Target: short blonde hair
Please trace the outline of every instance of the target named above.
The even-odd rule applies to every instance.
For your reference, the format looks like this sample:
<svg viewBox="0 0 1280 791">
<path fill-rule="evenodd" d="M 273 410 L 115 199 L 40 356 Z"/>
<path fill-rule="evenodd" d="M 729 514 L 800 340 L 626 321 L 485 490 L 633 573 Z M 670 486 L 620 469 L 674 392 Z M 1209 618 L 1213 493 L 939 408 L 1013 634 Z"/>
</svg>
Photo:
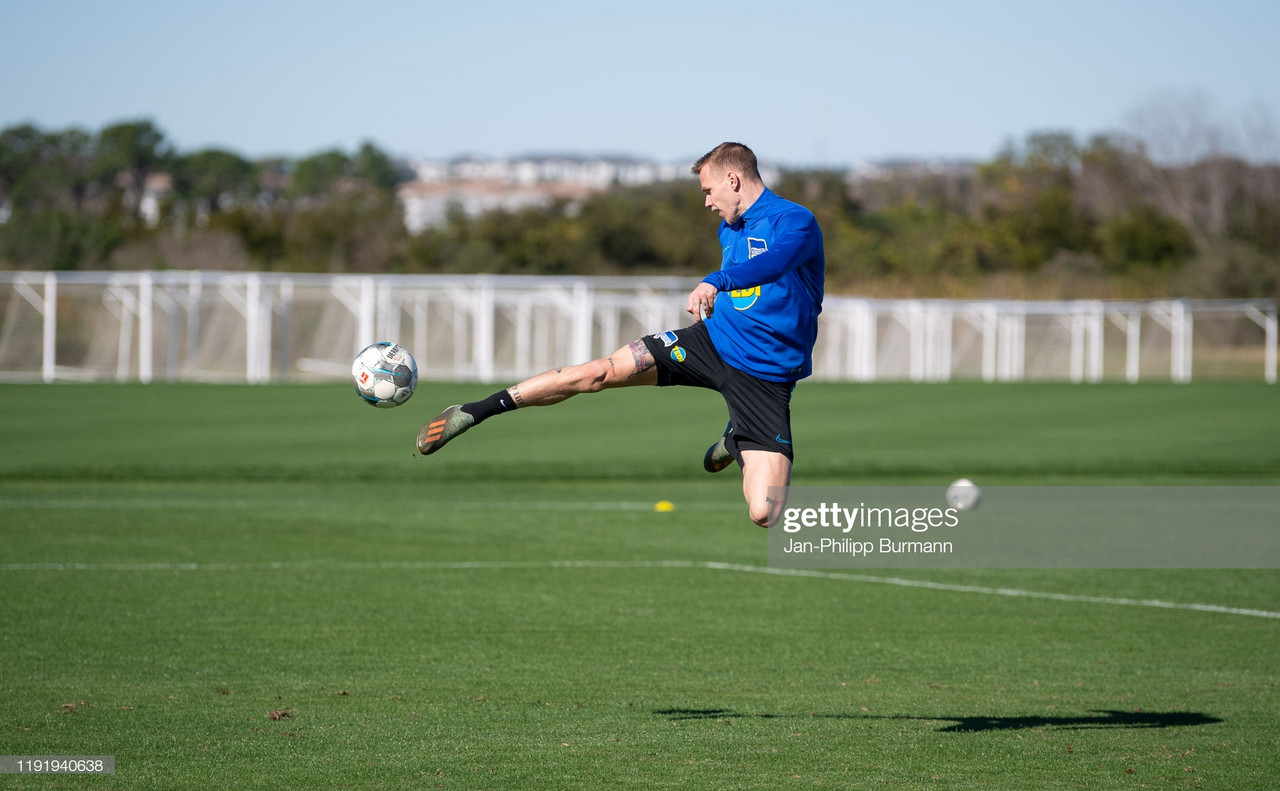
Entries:
<svg viewBox="0 0 1280 791">
<path fill-rule="evenodd" d="M 743 144 L 734 142 L 723 142 L 697 160 L 692 167 L 692 174 L 699 175 L 704 167 L 710 165 L 713 171 L 734 171 L 744 178 L 759 182 L 762 181 L 758 168 L 757 158 L 750 148 Z"/>
</svg>

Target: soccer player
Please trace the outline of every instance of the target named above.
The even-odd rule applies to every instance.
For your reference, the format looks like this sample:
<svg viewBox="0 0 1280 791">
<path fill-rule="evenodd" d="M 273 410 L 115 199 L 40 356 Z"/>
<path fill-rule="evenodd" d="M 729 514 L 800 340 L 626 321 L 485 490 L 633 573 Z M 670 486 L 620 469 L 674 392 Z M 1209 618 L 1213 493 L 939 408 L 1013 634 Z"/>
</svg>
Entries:
<svg viewBox="0 0 1280 791">
<path fill-rule="evenodd" d="M 485 419 L 517 408 L 553 405 L 578 394 L 631 385 L 684 385 L 718 390 L 727 404 L 730 421 L 722 436 L 704 455 L 704 469 L 715 473 L 737 461 L 751 521 L 766 528 L 778 520 L 784 503 L 770 495 L 770 488 L 788 486 L 793 459 L 789 401 L 796 382 L 810 374 L 824 287 L 825 258 L 821 232 L 810 210 L 774 195 L 763 183 L 754 153 L 745 145 L 726 141 L 696 161 L 692 169 L 699 179 L 706 206 L 721 216 L 719 235 L 722 257 L 720 269 L 706 276 L 688 295 L 686 309 L 696 320 L 691 326 L 643 337 L 603 358 L 542 373 L 476 402 L 451 406 L 424 426 L 417 437 L 418 451 L 427 456 Z"/>
</svg>

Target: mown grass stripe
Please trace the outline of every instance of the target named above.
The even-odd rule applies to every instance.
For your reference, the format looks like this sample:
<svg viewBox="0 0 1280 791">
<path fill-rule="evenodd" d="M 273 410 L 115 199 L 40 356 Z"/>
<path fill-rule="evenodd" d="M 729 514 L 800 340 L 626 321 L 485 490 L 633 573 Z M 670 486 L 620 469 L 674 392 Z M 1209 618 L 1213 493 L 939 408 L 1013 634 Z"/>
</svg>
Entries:
<svg viewBox="0 0 1280 791">
<path fill-rule="evenodd" d="M 574 560 L 553 560 L 549 561 L 460 561 L 456 562 L 404 561 L 321 563 L 301 562 L 225 563 L 15 563 L 0 565 L 0 569 L 10 572 L 31 571 L 257 571 L 330 569 L 343 570 L 444 570 L 498 569 L 605 568 L 633 569 L 654 568 L 696 568 L 780 576 L 892 585 L 941 591 L 1048 600 L 1075 603 L 1146 607 L 1280 619 L 1280 612 L 1210 604 L 1058 593 L 1011 588 L 996 588 L 895 577 L 798 569 L 788 569 L 708 561 L 675 560 L 638 561 Z"/>
</svg>

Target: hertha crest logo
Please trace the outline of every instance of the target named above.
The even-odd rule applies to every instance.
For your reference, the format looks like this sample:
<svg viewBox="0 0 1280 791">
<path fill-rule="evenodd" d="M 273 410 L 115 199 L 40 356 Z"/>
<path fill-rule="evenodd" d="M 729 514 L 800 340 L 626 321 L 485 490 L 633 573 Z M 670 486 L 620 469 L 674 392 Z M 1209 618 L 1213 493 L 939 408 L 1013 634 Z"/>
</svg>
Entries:
<svg viewBox="0 0 1280 791">
<path fill-rule="evenodd" d="M 748 248 L 749 258 L 753 258 L 760 254 L 764 253 L 768 251 L 767 242 L 763 239 L 748 237 Z"/>
</svg>

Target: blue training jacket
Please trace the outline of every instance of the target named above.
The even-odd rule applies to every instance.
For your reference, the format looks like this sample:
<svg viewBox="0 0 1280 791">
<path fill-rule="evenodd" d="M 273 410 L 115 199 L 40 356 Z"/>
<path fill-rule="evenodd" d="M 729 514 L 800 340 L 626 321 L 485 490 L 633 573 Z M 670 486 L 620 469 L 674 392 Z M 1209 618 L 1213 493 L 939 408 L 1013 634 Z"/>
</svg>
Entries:
<svg viewBox="0 0 1280 791">
<path fill-rule="evenodd" d="M 802 206 L 779 197 L 767 189 L 733 226 L 721 221 L 719 232 L 722 256 L 721 269 L 702 279 L 719 290 L 713 313 L 705 320 L 711 338 L 723 359 L 732 366 L 765 380 L 791 383 L 810 375 L 812 368 L 812 351 L 817 335 L 817 320 L 823 298 L 825 258 L 821 231 L 812 213 Z"/>
</svg>

